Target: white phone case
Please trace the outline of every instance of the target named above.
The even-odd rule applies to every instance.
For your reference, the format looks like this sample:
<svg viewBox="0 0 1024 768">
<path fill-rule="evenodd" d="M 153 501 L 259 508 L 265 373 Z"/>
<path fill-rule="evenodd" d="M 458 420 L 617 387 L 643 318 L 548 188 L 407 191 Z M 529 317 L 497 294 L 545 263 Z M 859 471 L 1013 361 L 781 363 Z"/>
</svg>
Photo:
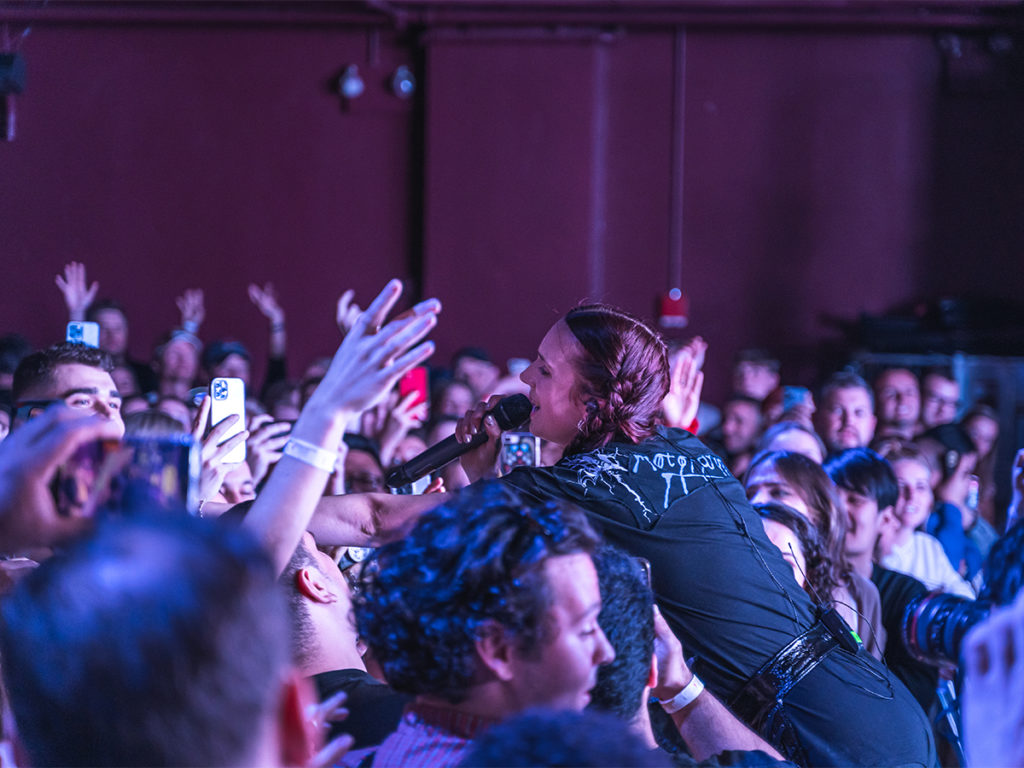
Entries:
<svg viewBox="0 0 1024 768">
<path fill-rule="evenodd" d="M 210 391 L 211 402 L 210 427 L 214 427 L 230 415 L 236 414 L 240 417 L 221 441 L 221 444 L 245 429 L 245 393 L 244 382 L 239 378 L 227 378 L 219 377 L 211 380 Z M 226 463 L 239 463 L 246 460 L 246 447 L 244 442 L 229 452 L 225 459 Z"/>
</svg>

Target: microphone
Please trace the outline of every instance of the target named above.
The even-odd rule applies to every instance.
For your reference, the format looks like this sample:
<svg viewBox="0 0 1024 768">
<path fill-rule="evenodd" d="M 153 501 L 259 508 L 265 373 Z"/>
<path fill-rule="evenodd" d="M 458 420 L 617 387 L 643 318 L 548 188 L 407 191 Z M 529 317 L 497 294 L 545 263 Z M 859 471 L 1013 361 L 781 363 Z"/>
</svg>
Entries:
<svg viewBox="0 0 1024 768">
<path fill-rule="evenodd" d="M 452 435 L 437 443 L 391 471 L 384 480 L 387 487 L 396 488 L 407 485 L 424 476 L 439 469 L 465 453 L 487 442 L 489 436 L 481 429 L 468 443 L 461 443 Z M 493 416 L 502 430 L 510 430 L 519 427 L 531 415 L 532 405 L 528 397 L 522 394 L 506 396 L 492 409 L 485 414 Z"/>
</svg>

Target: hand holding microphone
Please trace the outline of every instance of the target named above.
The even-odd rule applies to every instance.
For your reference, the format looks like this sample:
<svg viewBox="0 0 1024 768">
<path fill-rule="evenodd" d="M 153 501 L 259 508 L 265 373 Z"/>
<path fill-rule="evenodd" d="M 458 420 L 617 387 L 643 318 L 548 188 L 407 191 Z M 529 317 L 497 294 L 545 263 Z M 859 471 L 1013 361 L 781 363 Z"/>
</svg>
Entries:
<svg viewBox="0 0 1024 768">
<path fill-rule="evenodd" d="M 417 456 L 391 471 L 384 482 L 390 487 L 400 487 L 442 467 L 451 461 L 467 454 L 490 440 L 491 446 L 489 466 L 485 457 L 474 461 L 463 460 L 463 466 L 472 482 L 487 473 L 487 468 L 495 465 L 500 442 L 498 438 L 501 432 L 517 428 L 530 416 L 533 407 L 526 395 L 514 395 L 509 397 L 493 396 L 485 403 L 481 403 L 460 420 L 455 434 L 430 447 Z"/>
</svg>

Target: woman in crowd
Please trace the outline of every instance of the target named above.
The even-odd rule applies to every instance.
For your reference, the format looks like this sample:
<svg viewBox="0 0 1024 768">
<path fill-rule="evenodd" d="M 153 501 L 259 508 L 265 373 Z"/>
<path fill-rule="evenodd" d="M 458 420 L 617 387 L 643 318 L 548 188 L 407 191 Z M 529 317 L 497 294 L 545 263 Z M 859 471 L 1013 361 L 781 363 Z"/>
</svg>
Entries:
<svg viewBox="0 0 1024 768">
<path fill-rule="evenodd" d="M 738 483 L 698 439 L 685 431 L 655 426 L 670 381 L 665 348 L 659 336 L 642 322 L 610 307 L 593 305 L 573 309 L 552 327 L 540 344 L 537 358 L 523 374 L 532 405 L 531 432 L 564 448 L 562 459 L 552 467 L 516 468 L 502 480 L 534 499 L 569 499 L 583 508 L 608 541 L 652 563 L 652 583 L 662 612 L 697 661 L 695 669 L 709 688 L 786 754 L 804 765 L 931 765 L 935 751 L 926 719 L 906 689 L 865 651 L 829 632 L 817 619 L 817 608 L 792 578 L 790 567 L 767 537 Z M 443 500 L 367 494 L 322 499 L 312 531 L 318 540 L 338 543 L 346 535 L 368 545 L 398 534 L 416 514 Z M 501 432 L 493 418 L 484 414 L 491 403 L 481 404 L 461 420 L 456 434 L 463 442 L 485 429 L 489 442 L 463 456 L 462 464 L 471 480 L 494 475 Z"/>
<path fill-rule="evenodd" d="M 939 541 L 922 529 L 934 510 L 935 502 L 932 481 L 932 468 L 925 454 L 912 444 L 885 454 L 896 476 L 900 494 L 894 511 L 899 524 L 892 541 L 888 542 L 881 562 L 886 568 L 913 576 L 931 589 L 940 589 L 970 599 L 974 598 L 974 591 L 953 566 Z"/>
<path fill-rule="evenodd" d="M 841 508 L 834 485 L 821 466 L 802 454 L 782 451 L 758 454 L 747 473 L 745 484 L 748 499 L 754 504 L 773 502 L 784 504 L 804 516 L 818 532 L 824 547 L 824 554 L 835 576 L 835 584 L 830 590 L 818 595 L 816 601 L 827 607 L 835 607 L 847 625 L 856 631 L 869 651 L 878 658 L 882 657 L 883 644 L 875 629 L 881 626 L 881 604 L 877 588 L 866 578 L 854 572 L 845 556 L 846 522 L 845 513 Z"/>
</svg>

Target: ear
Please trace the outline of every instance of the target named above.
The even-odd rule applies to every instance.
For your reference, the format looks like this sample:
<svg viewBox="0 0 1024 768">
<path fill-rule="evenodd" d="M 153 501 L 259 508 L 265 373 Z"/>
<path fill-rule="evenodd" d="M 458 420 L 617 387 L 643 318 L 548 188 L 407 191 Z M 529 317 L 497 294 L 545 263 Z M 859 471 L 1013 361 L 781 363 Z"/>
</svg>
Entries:
<svg viewBox="0 0 1024 768">
<path fill-rule="evenodd" d="M 657 684 L 658 670 L 658 660 L 656 654 L 652 654 L 646 688 L 652 688 Z"/>
<path fill-rule="evenodd" d="M 307 715 L 318 703 L 312 687 L 312 683 L 293 668 L 289 670 L 286 679 L 282 682 L 280 702 L 278 713 L 278 741 L 281 765 L 296 766 L 308 766 L 323 744 L 312 718 Z"/>
<path fill-rule="evenodd" d="M 311 567 L 305 567 L 295 572 L 296 586 L 299 592 L 311 601 L 324 604 L 337 602 L 338 598 L 324 576 L 318 569 Z"/>
<path fill-rule="evenodd" d="M 484 665 L 501 681 L 511 681 L 515 675 L 514 665 L 516 654 L 514 644 L 503 626 L 491 620 L 480 627 L 475 644 L 477 654 Z"/>
</svg>

